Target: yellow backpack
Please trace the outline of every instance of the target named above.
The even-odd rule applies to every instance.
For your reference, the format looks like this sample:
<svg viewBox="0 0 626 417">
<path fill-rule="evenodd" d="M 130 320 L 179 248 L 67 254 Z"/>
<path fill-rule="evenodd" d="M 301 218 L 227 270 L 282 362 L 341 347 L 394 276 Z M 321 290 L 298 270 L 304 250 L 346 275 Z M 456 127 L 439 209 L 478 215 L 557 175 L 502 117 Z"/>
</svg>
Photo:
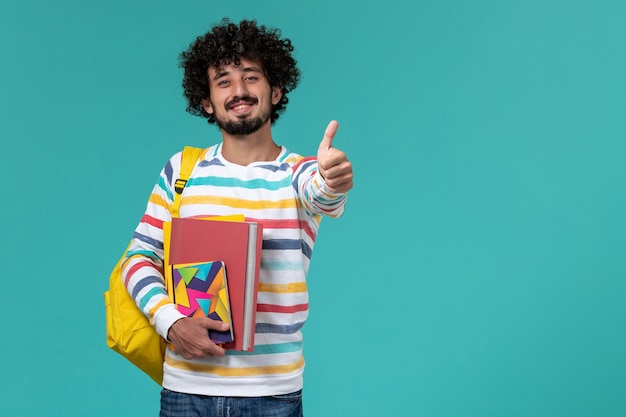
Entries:
<svg viewBox="0 0 626 417">
<path fill-rule="evenodd" d="M 160 385 L 162 384 L 164 355 L 166 346 L 165 340 L 158 334 L 147 318 L 139 309 L 125 287 L 121 274 L 121 265 L 126 256 L 127 247 L 111 274 L 109 280 L 109 290 L 104 293 L 106 314 L 106 339 L 108 347 L 120 354 L 149 376 Z M 203 149 L 188 146 L 183 149 L 181 164 L 180 177 L 176 181 L 172 217 L 178 217 L 182 192 L 191 173 Z"/>
</svg>

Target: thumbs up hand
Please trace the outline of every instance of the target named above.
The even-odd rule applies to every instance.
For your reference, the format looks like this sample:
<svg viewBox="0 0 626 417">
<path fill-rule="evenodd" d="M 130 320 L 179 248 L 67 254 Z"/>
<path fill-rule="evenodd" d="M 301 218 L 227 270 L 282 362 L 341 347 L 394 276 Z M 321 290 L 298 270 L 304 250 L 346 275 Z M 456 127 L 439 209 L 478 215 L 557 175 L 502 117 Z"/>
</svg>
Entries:
<svg viewBox="0 0 626 417">
<path fill-rule="evenodd" d="M 319 172 L 324 179 L 327 186 L 333 193 L 344 193 L 350 190 L 353 186 L 353 175 L 352 164 L 347 158 L 344 152 L 332 146 L 333 140 L 338 128 L 338 122 L 334 120 L 330 122 L 325 131 L 324 136 L 319 146 L 317 154 L 318 168 Z"/>
</svg>

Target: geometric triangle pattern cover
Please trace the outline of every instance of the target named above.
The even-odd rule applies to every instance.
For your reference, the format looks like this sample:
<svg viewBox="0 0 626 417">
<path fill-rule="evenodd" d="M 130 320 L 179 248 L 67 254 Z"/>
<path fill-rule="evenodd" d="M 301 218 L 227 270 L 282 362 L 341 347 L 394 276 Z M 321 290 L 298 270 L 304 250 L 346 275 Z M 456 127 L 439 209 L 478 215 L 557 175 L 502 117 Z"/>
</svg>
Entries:
<svg viewBox="0 0 626 417">
<path fill-rule="evenodd" d="M 200 263 L 172 265 L 172 273 L 174 289 L 174 298 L 177 309 L 187 317 L 206 317 L 228 323 L 232 328 L 227 331 L 221 331 L 209 330 L 209 337 L 217 344 L 225 343 L 233 341 L 233 335 L 225 267 L 223 261 L 213 261 Z"/>
</svg>

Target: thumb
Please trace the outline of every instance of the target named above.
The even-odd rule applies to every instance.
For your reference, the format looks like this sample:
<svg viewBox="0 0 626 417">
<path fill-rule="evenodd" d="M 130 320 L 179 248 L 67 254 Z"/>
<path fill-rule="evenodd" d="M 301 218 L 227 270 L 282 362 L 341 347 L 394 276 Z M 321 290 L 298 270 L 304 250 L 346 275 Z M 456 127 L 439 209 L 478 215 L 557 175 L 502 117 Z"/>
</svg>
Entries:
<svg viewBox="0 0 626 417">
<path fill-rule="evenodd" d="M 202 321 L 203 320 L 202 324 L 204 328 L 221 331 L 230 329 L 228 323 L 220 321 L 221 320 L 214 320 L 208 317 L 201 317 Z"/>
<path fill-rule="evenodd" d="M 338 127 L 338 123 L 336 120 L 332 120 L 328 125 L 326 129 L 322 140 L 319 146 L 319 151 L 326 151 L 332 147 L 332 142 L 337 131 Z"/>
</svg>

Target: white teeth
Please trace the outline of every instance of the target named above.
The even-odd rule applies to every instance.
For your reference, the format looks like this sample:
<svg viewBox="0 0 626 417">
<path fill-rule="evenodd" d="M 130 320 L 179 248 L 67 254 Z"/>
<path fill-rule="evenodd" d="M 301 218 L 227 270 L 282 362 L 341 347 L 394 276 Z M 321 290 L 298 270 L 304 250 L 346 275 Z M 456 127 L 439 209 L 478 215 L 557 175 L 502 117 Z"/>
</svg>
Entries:
<svg viewBox="0 0 626 417">
<path fill-rule="evenodd" d="M 247 107 L 249 105 L 245 104 L 240 104 L 242 105 L 238 105 L 234 107 L 233 108 L 233 109 L 240 110 L 241 110 Z"/>
</svg>

